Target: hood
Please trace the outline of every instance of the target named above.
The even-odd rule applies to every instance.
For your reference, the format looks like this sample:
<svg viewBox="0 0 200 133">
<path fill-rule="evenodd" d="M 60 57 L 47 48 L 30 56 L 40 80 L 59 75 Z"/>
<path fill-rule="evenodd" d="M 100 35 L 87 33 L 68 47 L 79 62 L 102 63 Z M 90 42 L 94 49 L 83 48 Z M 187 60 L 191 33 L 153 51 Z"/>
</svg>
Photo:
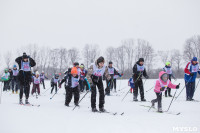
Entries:
<svg viewBox="0 0 200 133">
<path fill-rule="evenodd" d="M 162 71 L 159 73 L 159 79 L 164 83 L 165 83 L 161 78 L 161 76 L 164 74 L 168 74 L 166 72 Z"/>
</svg>

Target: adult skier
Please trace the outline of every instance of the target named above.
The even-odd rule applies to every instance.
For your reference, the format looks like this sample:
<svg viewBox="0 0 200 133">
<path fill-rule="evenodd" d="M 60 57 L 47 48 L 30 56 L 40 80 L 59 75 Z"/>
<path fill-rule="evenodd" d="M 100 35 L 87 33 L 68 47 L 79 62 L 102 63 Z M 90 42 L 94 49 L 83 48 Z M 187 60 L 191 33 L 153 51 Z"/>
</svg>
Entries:
<svg viewBox="0 0 200 133">
<path fill-rule="evenodd" d="M 47 79 L 48 79 L 45 75 L 44 71 L 42 71 L 42 73 L 40 75 L 40 80 L 43 85 L 43 89 L 45 89 L 45 84 L 44 80 Z"/>
<path fill-rule="evenodd" d="M 34 60 L 29 56 L 25 53 L 23 53 L 23 55 L 15 59 L 17 60 L 15 60 L 18 64 L 19 68 L 19 72 L 18 77 L 20 89 L 19 100 L 19 104 L 23 104 L 22 100 L 23 94 L 24 92 L 25 94 L 25 98 L 26 96 L 25 103 L 26 104 L 31 104 L 28 101 L 30 90 L 30 86 L 32 79 L 31 67 L 34 67 L 36 64 Z"/>
<path fill-rule="evenodd" d="M 186 66 L 184 70 L 185 74 L 184 79 L 185 79 L 186 91 L 186 99 L 187 101 L 191 101 L 195 100 L 193 98 L 195 90 L 195 82 L 197 75 L 197 71 L 200 75 L 200 70 L 199 65 L 197 59 L 197 57 L 193 57 L 193 58 Z"/>
<path fill-rule="evenodd" d="M 140 93 L 141 101 L 146 101 L 146 99 L 144 97 L 144 89 L 143 85 L 142 76 L 144 76 L 147 80 L 149 77 L 146 72 L 146 70 L 144 64 L 144 60 L 143 58 L 139 58 L 139 59 L 136 63 L 133 68 L 133 77 L 135 85 L 133 100 L 134 101 L 138 101 L 137 97 L 138 95 L 138 88 L 140 89 Z"/>
</svg>

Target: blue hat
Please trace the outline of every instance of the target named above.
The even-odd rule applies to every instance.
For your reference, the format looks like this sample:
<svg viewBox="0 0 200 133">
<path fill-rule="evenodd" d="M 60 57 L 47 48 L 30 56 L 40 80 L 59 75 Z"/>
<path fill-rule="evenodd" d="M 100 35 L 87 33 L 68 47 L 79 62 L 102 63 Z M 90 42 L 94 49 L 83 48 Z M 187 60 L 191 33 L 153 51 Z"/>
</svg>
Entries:
<svg viewBox="0 0 200 133">
<path fill-rule="evenodd" d="M 14 65 L 13 68 L 16 68 L 18 66 Z"/>
<path fill-rule="evenodd" d="M 197 61 L 197 57 L 193 57 L 192 61 Z"/>
</svg>

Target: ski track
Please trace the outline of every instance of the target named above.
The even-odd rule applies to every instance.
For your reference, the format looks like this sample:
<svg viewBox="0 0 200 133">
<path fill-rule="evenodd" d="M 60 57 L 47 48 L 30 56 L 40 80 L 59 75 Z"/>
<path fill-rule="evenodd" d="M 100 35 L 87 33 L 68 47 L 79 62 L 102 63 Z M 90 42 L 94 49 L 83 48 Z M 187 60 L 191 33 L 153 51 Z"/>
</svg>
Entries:
<svg viewBox="0 0 200 133">
<path fill-rule="evenodd" d="M 173 102 L 169 112 L 181 112 L 181 115 L 172 115 L 164 113 L 156 113 L 152 111 L 148 112 L 148 108 L 140 105 L 145 105 L 150 106 L 151 102 L 133 102 L 133 94 L 128 94 L 124 101 L 121 101 L 124 96 L 127 92 L 129 88 L 128 85 L 124 90 L 123 88 L 128 84 L 128 80 L 117 80 L 117 87 L 121 84 L 121 88 L 117 88 L 117 93 L 111 92 L 111 96 L 105 96 L 105 108 L 109 113 L 92 113 L 90 106 L 90 93 L 81 101 L 80 106 L 73 111 L 71 110 L 74 108 L 73 99 L 72 100 L 69 107 L 64 106 L 65 94 L 64 96 L 65 91 L 64 86 L 58 92 L 50 101 L 50 97 L 54 94 L 50 94 L 50 89 L 44 94 L 45 91 L 41 84 L 41 96 L 38 96 L 37 100 L 35 96 L 30 95 L 29 102 L 34 105 L 40 105 L 40 107 L 34 106 L 26 106 L 15 104 L 19 102 L 19 96 L 10 92 L 3 92 L 2 97 L 2 104 L 0 104 L 0 133 L 44 133 L 42 132 L 51 133 L 64 133 L 69 132 L 78 133 L 82 132 L 91 133 L 134 133 L 132 132 L 141 133 L 173 133 L 173 127 L 197 127 L 200 133 L 200 102 L 189 102 L 185 101 L 185 89 L 175 102 Z M 155 81 L 156 80 L 148 79 L 145 84 L 145 98 L 149 101 L 157 97 L 153 91 L 146 92 L 149 89 L 154 85 Z M 171 100 L 172 99 L 163 97 L 162 103 L 163 111 L 167 110 Z M 200 101 L 200 85 L 196 90 L 194 97 L 195 99 Z M 184 79 L 179 79 L 175 84 L 181 83 L 180 89 L 177 92 L 177 96 L 184 85 Z M 49 87 L 49 81 L 45 81 L 47 90 Z M 80 93 L 80 99 L 84 94 L 86 93 Z M 98 94 L 97 96 L 97 110 L 98 108 Z M 113 115 L 111 114 L 117 112 L 118 115 Z M 172 90 L 172 95 L 174 94 L 175 90 Z M 124 115 L 120 115 L 123 111 Z M 140 97 L 137 98 L 140 101 Z"/>
</svg>

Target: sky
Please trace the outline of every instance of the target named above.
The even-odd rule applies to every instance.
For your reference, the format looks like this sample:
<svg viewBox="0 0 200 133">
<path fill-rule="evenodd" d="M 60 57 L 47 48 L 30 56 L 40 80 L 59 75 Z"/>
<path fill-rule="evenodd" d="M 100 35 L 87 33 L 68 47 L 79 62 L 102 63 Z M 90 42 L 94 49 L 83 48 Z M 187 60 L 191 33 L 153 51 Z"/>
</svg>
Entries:
<svg viewBox="0 0 200 133">
<path fill-rule="evenodd" d="M 87 43 L 100 45 L 100 49 L 104 49 L 109 46 L 115 47 L 120 46 L 122 40 L 133 38 L 134 39 L 141 38 L 147 40 L 154 48 L 156 50 L 182 49 L 186 39 L 194 35 L 200 35 L 200 0 L 0 0 L 0 51 L 1 57 L 7 50 L 14 51 L 22 46 L 30 44 L 37 44 L 42 46 L 55 47 L 63 47 L 70 48 L 74 47 L 81 48 Z"/>
</svg>

